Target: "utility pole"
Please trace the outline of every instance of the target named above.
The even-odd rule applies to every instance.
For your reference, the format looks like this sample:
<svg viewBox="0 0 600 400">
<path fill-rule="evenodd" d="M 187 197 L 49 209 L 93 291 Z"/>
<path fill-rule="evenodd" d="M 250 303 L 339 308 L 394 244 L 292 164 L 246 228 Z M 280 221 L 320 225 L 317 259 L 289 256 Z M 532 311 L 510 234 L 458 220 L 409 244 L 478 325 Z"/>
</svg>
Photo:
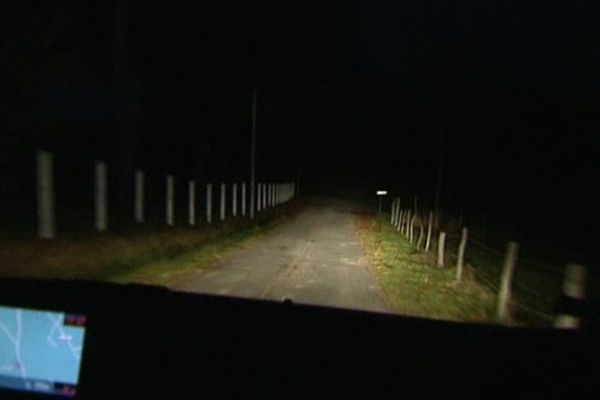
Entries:
<svg viewBox="0 0 600 400">
<path fill-rule="evenodd" d="M 257 93 L 256 89 L 253 89 L 252 96 L 252 120 L 251 143 L 251 155 L 250 178 L 250 218 L 254 220 L 256 195 L 255 188 L 256 147 L 256 123 L 257 101 Z"/>
</svg>

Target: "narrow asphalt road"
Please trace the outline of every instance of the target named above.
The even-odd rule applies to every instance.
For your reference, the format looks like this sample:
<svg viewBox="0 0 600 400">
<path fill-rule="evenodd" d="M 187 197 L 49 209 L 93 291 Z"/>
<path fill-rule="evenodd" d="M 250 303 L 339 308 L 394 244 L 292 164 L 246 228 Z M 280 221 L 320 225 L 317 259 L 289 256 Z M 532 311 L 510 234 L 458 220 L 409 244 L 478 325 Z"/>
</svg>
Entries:
<svg viewBox="0 0 600 400">
<path fill-rule="evenodd" d="M 320 202 L 309 205 L 287 221 L 283 222 L 249 248 L 243 249 L 213 269 L 201 271 L 177 285 L 174 289 L 190 292 L 207 293 L 281 301 L 287 299 L 300 303 L 382 312 L 387 312 L 380 289 L 369 267 L 358 238 L 351 210 L 342 204 L 333 202 Z"/>
</svg>

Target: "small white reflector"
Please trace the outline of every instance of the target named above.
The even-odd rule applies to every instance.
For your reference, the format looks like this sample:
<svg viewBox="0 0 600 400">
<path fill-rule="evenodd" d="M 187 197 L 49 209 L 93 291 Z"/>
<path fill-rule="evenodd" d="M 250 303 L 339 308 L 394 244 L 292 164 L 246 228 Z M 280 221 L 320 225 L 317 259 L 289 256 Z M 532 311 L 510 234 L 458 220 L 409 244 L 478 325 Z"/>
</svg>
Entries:
<svg viewBox="0 0 600 400">
<path fill-rule="evenodd" d="M 387 195 L 387 191 L 383 190 L 380 190 L 375 193 L 378 195 Z"/>
</svg>

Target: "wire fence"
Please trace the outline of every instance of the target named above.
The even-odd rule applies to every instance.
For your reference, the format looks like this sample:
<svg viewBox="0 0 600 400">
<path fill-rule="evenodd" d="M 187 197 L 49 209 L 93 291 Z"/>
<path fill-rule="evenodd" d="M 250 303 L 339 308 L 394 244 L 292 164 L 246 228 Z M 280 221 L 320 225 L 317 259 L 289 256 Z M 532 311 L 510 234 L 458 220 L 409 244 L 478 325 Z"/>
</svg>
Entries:
<svg viewBox="0 0 600 400">
<path fill-rule="evenodd" d="M 557 307 L 561 299 L 565 269 L 555 265 L 528 257 L 516 256 L 513 271 L 507 279 L 504 273 L 504 267 L 507 262 L 507 249 L 502 249 L 496 244 L 489 243 L 490 238 L 482 239 L 476 229 L 469 233 L 463 258 L 467 279 L 472 279 L 498 296 L 498 303 L 500 308 L 500 295 L 503 285 L 507 286 L 509 293 L 507 306 L 513 319 L 533 325 L 549 326 L 554 321 Z M 450 232 L 445 232 L 444 261 L 445 266 L 457 265 L 459 244 L 461 240 L 461 236 L 457 234 L 458 226 L 439 228 L 433 234 L 432 249 L 438 248 L 438 234 L 447 228 Z M 428 218 L 424 214 L 417 218 L 411 217 L 410 211 L 392 207 L 390 222 L 402 232 L 411 231 L 407 227 L 415 223 L 428 223 Z M 596 276 L 591 278 L 597 280 Z"/>
<path fill-rule="evenodd" d="M 512 281 L 510 305 L 513 309 L 513 316 L 518 319 L 533 323 L 547 324 L 552 322 L 553 318 L 552 314 L 561 295 L 561 286 L 563 278 L 563 271 L 554 266 L 518 256 Z M 477 279 L 489 285 L 492 279 L 499 284 L 493 286 L 498 294 L 501 272 L 506 253 L 475 238 L 469 238 L 469 243 L 473 245 L 471 250 L 473 254 L 469 261 L 472 269 Z M 479 253 L 487 251 L 487 257 Z"/>
</svg>

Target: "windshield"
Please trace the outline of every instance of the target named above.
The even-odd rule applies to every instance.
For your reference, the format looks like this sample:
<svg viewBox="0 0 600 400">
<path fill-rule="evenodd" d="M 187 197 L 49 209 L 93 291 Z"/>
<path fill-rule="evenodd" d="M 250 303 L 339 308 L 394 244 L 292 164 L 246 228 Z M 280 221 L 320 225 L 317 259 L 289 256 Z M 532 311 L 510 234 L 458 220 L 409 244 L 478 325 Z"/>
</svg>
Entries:
<svg viewBox="0 0 600 400">
<path fill-rule="evenodd" d="M 596 17 L 584 8 L 565 10 L 552 0 L 533 7 L 514 0 L 500 4 L 467 0 L 458 7 L 437 1 L 379 3 L 355 1 L 266 4 L 211 1 L 169 7 L 141 2 L 18 2 L 4 7 L 0 47 L 0 277 L 84 280 L 164 286 L 179 291 L 298 303 L 461 322 L 552 327 L 578 327 L 586 324 L 586 313 L 563 307 L 565 300 L 581 304 L 596 301 L 598 293 L 591 215 L 595 205 L 590 196 L 598 172 L 593 137 L 597 136 L 600 57 Z"/>
</svg>

